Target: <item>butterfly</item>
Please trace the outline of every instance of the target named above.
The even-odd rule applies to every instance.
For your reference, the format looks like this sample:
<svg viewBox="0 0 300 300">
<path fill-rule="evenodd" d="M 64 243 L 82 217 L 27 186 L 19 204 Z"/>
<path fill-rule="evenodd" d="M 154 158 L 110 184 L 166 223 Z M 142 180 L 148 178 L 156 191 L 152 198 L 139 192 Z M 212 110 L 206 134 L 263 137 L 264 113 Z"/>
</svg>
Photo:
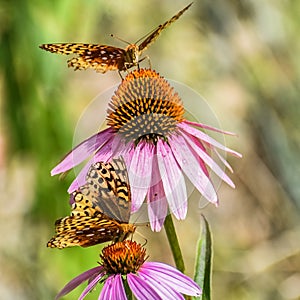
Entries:
<svg viewBox="0 0 300 300">
<path fill-rule="evenodd" d="M 109 241 L 117 242 L 125 240 L 128 236 L 134 232 L 136 228 L 133 224 L 129 224 L 130 213 L 131 209 L 131 196 L 127 170 L 123 158 L 117 158 L 108 163 L 98 162 L 91 165 L 86 178 L 87 182 L 72 194 L 73 201 L 71 215 L 57 220 L 55 224 L 56 235 L 48 241 L 47 246 L 53 248 L 62 248 L 74 246 L 79 246 L 86 247 Z"/>
<path fill-rule="evenodd" d="M 136 43 L 130 44 L 124 49 L 112 46 L 95 44 L 73 43 L 63 43 L 43 44 L 39 46 L 40 48 L 53 53 L 64 54 L 68 55 L 71 54 L 75 54 L 76 56 L 68 60 L 68 67 L 72 67 L 76 70 L 81 70 L 89 68 L 94 68 L 97 72 L 104 73 L 110 70 L 124 71 L 129 69 L 134 66 L 136 66 L 144 59 L 139 60 L 140 55 L 154 42 L 163 30 L 179 18 L 192 4 L 191 3 L 180 11 L 170 19 L 156 28 L 148 34 L 144 40 L 139 44 Z"/>
</svg>

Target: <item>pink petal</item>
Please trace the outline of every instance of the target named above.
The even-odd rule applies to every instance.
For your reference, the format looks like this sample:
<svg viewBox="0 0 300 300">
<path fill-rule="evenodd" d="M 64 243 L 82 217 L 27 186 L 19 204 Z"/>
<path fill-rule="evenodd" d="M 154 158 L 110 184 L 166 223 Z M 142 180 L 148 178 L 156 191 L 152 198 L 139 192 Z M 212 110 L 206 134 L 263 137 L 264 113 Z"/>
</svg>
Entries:
<svg viewBox="0 0 300 300">
<path fill-rule="evenodd" d="M 158 161 L 158 165 L 162 180 L 166 197 L 168 201 L 170 211 L 174 214 L 177 219 L 185 219 L 187 212 L 187 195 L 185 182 L 183 174 L 178 165 L 168 144 L 161 140 L 159 140 L 157 144 Z"/>
<path fill-rule="evenodd" d="M 80 300 L 84 299 L 87 295 L 88 294 L 89 294 L 101 279 L 103 276 L 103 274 L 100 274 L 94 278 L 88 285 L 81 294 L 79 298 L 77 299 Z"/>
<path fill-rule="evenodd" d="M 164 223 L 165 218 L 168 212 L 168 206 L 167 199 L 162 195 L 163 193 L 163 186 L 161 181 L 160 183 L 150 187 L 147 197 L 148 198 L 152 200 L 148 204 L 148 215 L 149 217 L 151 230 L 155 232 L 159 232 L 161 229 Z"/>
<path fill-rule="evenodd" d="M 78 175 L 75 179 L 71 184 L 68 190 L 69 194 L 76 190 L 81 186 L 85 184 L 86 182 L 86 177 L 89 169 L 92 164 L 100 161 L 104 161 L 104 162 L 108 161 L 112 158 L 111 147 L 111 143 L 109 142 L 99 149 L 98 150 L 95 154 L 86 164 L 81 170 Z"/>
<path fill-rule="evenodd" d="M 188 134 L 184 134 L 185 139 L 188 143 L 205 163 L 205 164 L 209 166 L 211 170 L 217 174 L 220 178 L 233 188 L 235 188 L 235 186 L 231 179 L 227 176 L 227 175 L 211 157 L 204 151 L 202 146 L 198 139 Z"/>
<path fill-rule="evenodd" d="M 126 146 L 126 151 L 124 151 L 120 152 L 120 154 L 124 159 L 127 169 L 128 170 L 129 170 L 135 150 L 135 146 L 134 143 L 128 143 Z"/>
<path fill-rule="evenodd" d="M 207 176 L 199 164 L 193 153 L 182 136 L 178 135 L 173 135 L 168 140 L 177 162 L 192 183 L 207 200 L 213 203 L 217 203 L 218 201 L 217 195 L 215 190 L 212 184 Z"/>
<path fill-rule="evenodd" d="M 104 285 L 100 295 L 98 299 L 101 300 L 114 299 L 123 300 L 127 300 L 126 294 L 124 288 L 121 275 L 120 274 L 116 274 L 107 278 Z"/>
<path fill-rule="evenodd" d="M 122 155 L 128 151 L 128 143 L 126 146 L 124 139 L 119 134 L 115 134 L 111 140 L 111 147 L 112 157 L 118 157 L 121 155 Z M 129 143 L 130 146 L 133 143 Z"/>
<path fill-rule="evenodd" d="M 113 287 L 112 298 L 110 299 L 127 300 L 127 298 L 124 287 L 121 275 L 120 274 L 116 274 L 114 277 L 114 282 Z"/>
<path fill-rule="evenodd" d="M 142 279 L 138 276 L 130 272 L 127 276 L 127 281 L 130 288 L 137 300 L 162 300 L 162 299 L 156 291 Z"/>
<path fill-rule="evenodd" d="M 223 164 L 229 169 L 232 174 L 233 172 L 233 170 L 231 166 L 230 165 L 222 155 L 214 148 L 213 149 L 214 153 L 215 153 Z"/>
<path fill-rule="evenodd" d="M 78 189 L 78 188 L 86 183 L 86 176 L 89 169 L 91 165 L 95 162 L 93 157 L 88 161 L 80 171 L 76 178 L 75 178 L 71 184 L 68 189 L 68 193 L 71 193 Z"/>
<path fill-rule="evenodd" d="M 114 134 L 111 128 L 108 128 L 90 137 L 81 143 L 68 153 L 65 157 L 51 172 L 52 176 L 68 170 L 79 164 L 89 156 L 95 151 L 102 145 L 107 142 L 108 139 Z"/>
<path fill-rule="evenodd" d="M 139 270 L 138 273 L 141 273 L 149 275 L 154 278 L 155 278 L 163 284 L 166 285 L 180 293 L 193 296 L 200 296 L 202 292 L 201 289 L 192 279 L 185 275 L 175 268 L 166 264 L 157 262 L 145 262 Z"/>
<path fill-rule="evenodd" d="M 183 123 L 178 123 L 180 124 L 176 125 L 184 131 L 187 132 L 192 135 L 196 137 L 202 141 L 205 142 L 214 147 L 216 147 L 233 155 L 240 158 L 241 156 L 241 154 L 228 148 L 209 136 L 203 132 L 194 128 Z"/>
<path fill-rule="evenodd" d="M 66 284 L 63 289 L 59 292 L 55 298 L 57 300 L 59 299 L 70 292 L 81 284 L 85 281 L 86 281 L 90 278 L 96 274 L 100 274 L 102 276 L 101 272 L 103 271 L 103 267 L 99 266 L 96 267 L 91 269 L 79 275 Z"/>
<path fill-rule="evenodd" d="M 129 180 L 131 185 L 132 199 L 132 212 L 136 212 L 141 206 L 145 198 L 150 185 L 152 168 L 153 153 L 154 149 L 153 145 L 148 143 L 140 142 L 136 147 L 132 157 L 128 171 L 129 175 Z"/>
<path fill-rule="evenodd" d="M 112 299 L 111 296 L 112 282 L 113 281 L 112 277 L 108 277 L 105 281 L 105 282 L 98 298 L 98 300 L 103 300 Z"/>
<path fill-rule="evenodd" d="M 182 122 L 193 126 L 199 127 L 205 129 L 206 129 L 220 133 L 228 135 L 236 136 L 236 134 L 232 132 L 226 131 L 213 127 L 212 126 L 201 123 L 192 122 L 192 121 L 185 120 Z"/>
<path fill-rule="evenodd" d="M 148 208 L 148 213 L 150 224 L 151 230 L 157 232 L 161 231 L 161 229 L 164 224 L 168 211 L 168 204 L 167 199 L 160 198 L 159 200 L 153 200 L 149 203 Z M 160 192 L 159 191 L 163 189 L 162 183 L 154 186 L 150 188 L 149 193 L 147 197 L 152 197 L 150 196 L 156 195 Z M 154 197 L 152 199 L 156 197 L 154 196 Z"/>
<path fill-rule="evenodd" d="M 153 161 L 152 173 L 151 184 L 147 194 L 148 213 L 150 222 L 151 230 L 156 232 L 160 231 L 164 223 L 164 221 L 168 211 L 168 204 L 166 199 L 163 185 L 159 171 L 158 166 L 157 158 L 158 157 L 154 156 Z"/>
<path fill-rule="evenodd" d="M 142 270 L 138 272 L 139 277 L 143 279 L 146 282 L 153 288 L 154 288 L 156 292 L 160 295 L 162 299 L 167 300 L 175 300 L 173 299 L 180 300 L 184 300 L 184 298 L 181 294 L 177 292 L 175 287 L 170 288 L 170 286 L 169 285 L 165 285 L 162 281 L 159 280 L 158 276 L 151 276 L 154 275 L 150 272 L 144 271 L 144 269 L 142 269 Z"/>
</svg>

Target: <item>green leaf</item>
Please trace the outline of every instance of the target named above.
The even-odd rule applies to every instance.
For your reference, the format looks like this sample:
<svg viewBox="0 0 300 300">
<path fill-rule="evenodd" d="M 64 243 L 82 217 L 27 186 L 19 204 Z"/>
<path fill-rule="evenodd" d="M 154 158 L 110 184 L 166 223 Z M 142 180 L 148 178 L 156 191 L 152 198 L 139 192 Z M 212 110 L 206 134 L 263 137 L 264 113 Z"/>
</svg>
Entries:
<svg viewBox="0 0 300 300">
<path fill-rule="evenodd" d="M 195 274 L 194 279 L 199 285 L 202 289 L 202 296 L 197 298 L 201 300 L 211 300 L 211 282 L 212 260 L 212 238 L 210 230 L 209 225 L 205 217 L 201 214 L 201 229 L 200 238 L 198 242 L 197 248 L 196 259 Z"/>
</svg>

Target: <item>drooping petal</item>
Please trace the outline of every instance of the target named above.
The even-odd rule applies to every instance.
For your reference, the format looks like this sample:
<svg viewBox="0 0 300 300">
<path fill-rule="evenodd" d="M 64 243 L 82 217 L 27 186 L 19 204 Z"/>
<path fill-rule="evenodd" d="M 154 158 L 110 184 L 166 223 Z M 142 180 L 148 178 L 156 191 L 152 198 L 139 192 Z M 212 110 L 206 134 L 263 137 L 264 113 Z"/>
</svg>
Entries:
<svg viewBox="0 0 300 300">
<path fill-rule="evenodd" d="M 114 134 L 111 138 L 111 144 L 110 142 L 111 148 L 112 157 L 117 157 L 127 152 L 129 147 L 132 143 L 133 142 L 129 142 L 127 145 L 125 142 L 119 134 Z"/>
<path fill-rule="evenodd" d="M 233 173 L 233 170 L 231 166 L 222 155 L 218 152 L 216 148 L 213 148 L 214 153 L 216 153 L 216 154 L 222 163 L 228 168 L 231 173 Z"/>
<path fill-rule="evenodd" d="M 76 190 L 81 186 L 85 184 L 86 183 L 86 179 L 87 173 L 89 169 L 92 164 L 100 161 L 104 161 L 105 162 L 111 159 L 112 155 L 111 150 L 111 143 L 107 142 L 104 146 L 99 149 L 98 150 L 95 154 L 86 164 L 81 170 L 68 189 L 68 192 L 71 193 Z"/>
<path fill-rule="evenodd" d="M 122 280 L 122 278 L 120 274 L 116 274 L 113 279 L 112 294 L 112 298 L 109 299 L 127 300 L 127 299 L 124 287 Z"/>
<path fill-rule="evenodd" d="M 89 169 L 91 165 L 95 162 L 93 157 L 88 161 L 80 171 L 76 178 L 75 178 L 71 184 L 68 189 L 68 193 L 71 193 L 78 189 L 79 187 L 84 185 L 86 182 L 86 176 Z"/>
<path fill-rule="evenodd" d="M 139 272 L 145 274 L 157 279 L 161 284 L 166 285 L 180 293 L 193 296 L 200 296 L 202 292 L 200 287 L 190 278 L 179 271 L 175 268 L 166 264 L 157 262 L 146 262 L 140 267 Z"/>
<path fill-rule="evenodd" d="M 103 270 L 103 268 L 102 266 L 98 266 L 96 267 L 91 269 L 79 275 L 66 284 L 62 290 L 58 293 L 55 299 L 57 300 L 67 294 L 85 281 L 87 280 L 96 274 L 100 274 Z"/>
<path fill-rule="evenodd" d="M 151 229 L 156 232 L 160 231 L 164 223 L 164 221 L 168 211 L 168 206 L 163 185 L 159 171 L 158 166 L 157 156 L 153 156 L 153 160 L 152 175 L 150 187 L 147 194 L 148 213 L 150 222 Z"/>
<path fill-rule="evenodd" d="M 162 181 L 160 181 L 160 182 L 150 187 L 150 188 L 147 195 L 147 199 L 152 199 L 148 202 L 148 213 L 150 224 L 151 230 L 155 232 L 159 232 L 161 229 L 164 223 L 166 216 L 168 212 L 168 204 L 164 192 Z"/>
<path fill-rule="evenodd" d="M 102 289 L 98 298 L 98 300 L 104 300 L 111 299 L 110 296 L 112 283 L 112 279 L 113 278 L 109 277 L 105 280 L 105 282 L 102 288 Z"/>
<path fill-rule="evenodd" d="M 121 276 L 120 274 L 116 274 L 107 278 L 100 294 L 98 300 L 117 299 L 120 300 L 127 300 L 126 294 L 124 288 Z"/>
<path fill-rule="evenodd" d="M 126 144 L 126 148 L 125 150 L 127 151 L 122 151 L 121 150 L 120 155 L 122 155 L 126 163 L 127 169 L 129 169 L 130 164 L 135 151 L 135 146 L 133 142 L 129 142 Z"/>
<path fill-rule="evenodd" d="M 210 178 L 209 170 L 208 169 L 206 164 L 205 163 L 200 157 L 192 148 L 192 146 L 191 148 L 189 144 L 190 151 L 191 150 L 196 158 L 198 162 L 201 167 L 201 168 L 208 178 Z M 203 144 L 199 141 L 199 145 L 203 150 L 204 151 L 206 152 L 206 150 Z"/>
<path fill-rule="evenodd" d="M 220 133 L 233 136 L 236 136 L 236 134 L 232 132 L 222 130 L 206 124 L 194 122 L 192 121 L 184 120 L 183 123 L 197 127 L 199 127 L 205 129 L 206 129 Z"/>
<path fill-rule="evenodd" d="M 157 151 L 158 165 L 161 176 L 166 197 L 168 201 L 170 212 L 174 214 L 177 219 L 185 219 L 187 212 L 187 196 L 185 180 L 181 170 L 176 161 L 168 144 L 161 140 L 157 141 Z"/>
<path fill-rule="evenodd" d="M 146 282 L 138 276 L 136 274 L 130 273 L 127 276 L 127 281 L 129 286 L 135 297 L 139 300 L 163 300 L 155 290 Z"/>
<path fill-rule="evenodd" d="M 93 289 L 101 279 L 102 278 L 104 274 L 99 274 L 99 275 L 95 277 L 91 280 L 87 286 L 83 291 L 78 299 L 79 300 L 81 300 L 85 298 L 89 292 L 93 290 Z"/>
<path fill-rule="evenodd" d="M 129 180 L 131 185 L 132 201 L 132 212 L 136 212 L 141 206 L 145 198 L 150 185 L 152 168 L 153 152 L 154 146 L 148 143 L 140 142 L 136 147 L 132 157 L 128 171 L 129 175 Z"/>
<path fill-rule="evenodd" d="M 240 158 L 241 156 L 241 154 L 223 145 L 214 139 L 203 132 L 192 127 L 182 122 L 176 125 L 178 126 L 178 127 L 201 140 L 201 141 L 205 142 L 210 145 L 214 147 L 218 148 L 231 154 L 232 155 L 233 155 Z"/>
<path fill-rule="evenodd" d="M 148 211 L 149 218 L 151 230 L 154 231 L 160 231 L 165 221 L 168 211 L 168 203 L 164 192 L 164 188 L 161 180 L 160 182 L 156 184 L 151 186 L 149 190 L 147 195 Z"/>
<path fill-rule="evenodd" d="M 171 146 L 172 150 L 177 161 L 181 168 L 188 177 L 189 179 L 204 197 L 209 201 L 213 203 L 217 204 L 218 200 L 216 192 L 211 182 L 203 170 L 201 166 L 191 151 L 185 140 L 182 136 L 178 135 L 174 135 L 167 140 Z"/>
<path fill-rule="evenodd" d="M 184 298 L 182 294 L 178 293 L 174 287 L 172 288 L 169 286 L 162 284 L 158 277 L 153 277 L 151 273 L 152 272 L 145 272 L 141 271 L 143 272 L 138 272 L 138 275 L 150 285 L 155 288 L 156 292 L 160 295 L 162 299 L 167 300 L 174 300 L 172 299 L 180 300 L 184 300 Z"/>
<path fill-rule="evenodd" d="M 52 176 L 66 171 L 70 169 L 79 164 L 88 157 L 94 152 L 102 145 L 107 142 L 107 141 L 113 134 L 112 128 L 108 128 L 90 137 L 81 143 L 68 153 L 65 157 L 56 167 L 52 169 L 51 174 Z"/>
<path fill-rule="evenodd" d="M 231 179 L 230 179 L 224 171 L 219 166 L 206 152 L 198 139 L 188 134 L 183 133 L 185 139 L 188 143 L 205 163 L 205 164 L 209 166 L 212 171 L 216 173 L 220 178 L 233 188 L 235 188 L 235 186 Z"/>
</svg>

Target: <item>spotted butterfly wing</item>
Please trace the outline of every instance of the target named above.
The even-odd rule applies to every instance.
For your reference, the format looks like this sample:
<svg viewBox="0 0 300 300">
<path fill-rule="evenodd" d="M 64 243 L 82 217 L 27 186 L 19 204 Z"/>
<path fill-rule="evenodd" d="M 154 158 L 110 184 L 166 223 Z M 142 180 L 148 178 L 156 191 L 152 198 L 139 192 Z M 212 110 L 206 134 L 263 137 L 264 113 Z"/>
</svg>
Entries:
<svg viewBox="0 0 300 300">
<path fill-rule="evenodd" d="M 122 241 L 131 233 L 135 232 L 135 226 L 128 223 L 130 215 L 130 190 L 127 173 L 123 159 L 113 159 L 111 163 L 104 163 L 102 162 L 92 165 L 87 176 L 88 182 L 73 194 L 73 200 L 71 216 L 65 217 L 57 220 L 55 224 L 56 235 L 46 243 L 48 247 L 61 249 L 66 247 L 77 246 L 86 247 L 109 241 Z M 118 208 L 118 203 L 123 203 L 116 212 L 110 211 Z M 105 203 L 114 202 L 113 206 Z M 101 168 L 101 172 L 97 171 Z M 90 176 L 93 176 L 91 180 Z"/>
<path fill-rule="evenodd" d="M 98 217 L 94 216 L 93 217 L 85 216 L 72 216 L 63 218 L 56 221 L 55 225 L 57 234 L 52 238 L 48 241 L 47 246 L 51 248 L 57 248 L 62 249 L 68 247 L 77 246 L 86 247 L 110 241 L 116 241 L 125 239 L 129 233 L 134 232 L 133 225 L 127 224 L 129 226 L 124 226 L 112 220 L 108 220 L 108 219 L 99 215 Z"/>
<path fill-rule="evenodd" d="M 118 70 L 122 71 L 124 69 L 126 53 L 124 49 L 119 48 L 105 45 L 92 44 L 74 43 L 58 43 L 54 44 L 44 44 L 40 46 L 40 48 L 53 53 L 65 54 L 68 55 L 74 53 L 78 55 L 68 60 L 68 66 L 72 67 L 76 70 L 84 70 L 88 68 L 94 68 L 97 72 L 104 73 L 110 70 Z"/>
<path fill-rule="evenodd" d="M 155 29 L 139 44 L 138 49 L 140 53 L 143 51 L 145 51 L 158 37 L 162 31 L 178 19 L 185 11 L 189 9 L 189 7 L 194 3 L 190 3 L 189 5 L 184 8 L 175 15 L 170 19 L 164 23 L 160 25 Z"/>
<path fill-rule="evenodd" d="M 75 57 L 68 60 L 68 66 L 74 68 L 74 70 L 83 70 L 88 68 L 92 68 L 101 73 L 104 73 L 111 70 L 125 71 L 139 64 L 139 57 L 146 48 L 155 41 L 162 31 L 163 30 L 179 18 L 192 4 L 191 3 L 167 21 L 156 28 L 137 46 L 136 44 L 130 44 L 124 49 L 112 46 L 95 44 L 71 43 L 64 43 L 44 44 L 40 45 L 41 49 L 54 53 L 70 55 L 75 53 Z"/>
<path fill-rule="evenodd" d="M 127 201 L 131 198 L 131 191 L 130 191 L 128 175 L 124 161 L 120 159 L 114 159 L 108 163 L 103 163 L 99 162 L 92 165 L 89 170 L 86 179 L 87 183 L 79 189 L 82 193 L 90 198 L 94 206 L 107 216 L 120 222 L 129 222 L 131 207 L 131 201 Z"/>
</svg>

